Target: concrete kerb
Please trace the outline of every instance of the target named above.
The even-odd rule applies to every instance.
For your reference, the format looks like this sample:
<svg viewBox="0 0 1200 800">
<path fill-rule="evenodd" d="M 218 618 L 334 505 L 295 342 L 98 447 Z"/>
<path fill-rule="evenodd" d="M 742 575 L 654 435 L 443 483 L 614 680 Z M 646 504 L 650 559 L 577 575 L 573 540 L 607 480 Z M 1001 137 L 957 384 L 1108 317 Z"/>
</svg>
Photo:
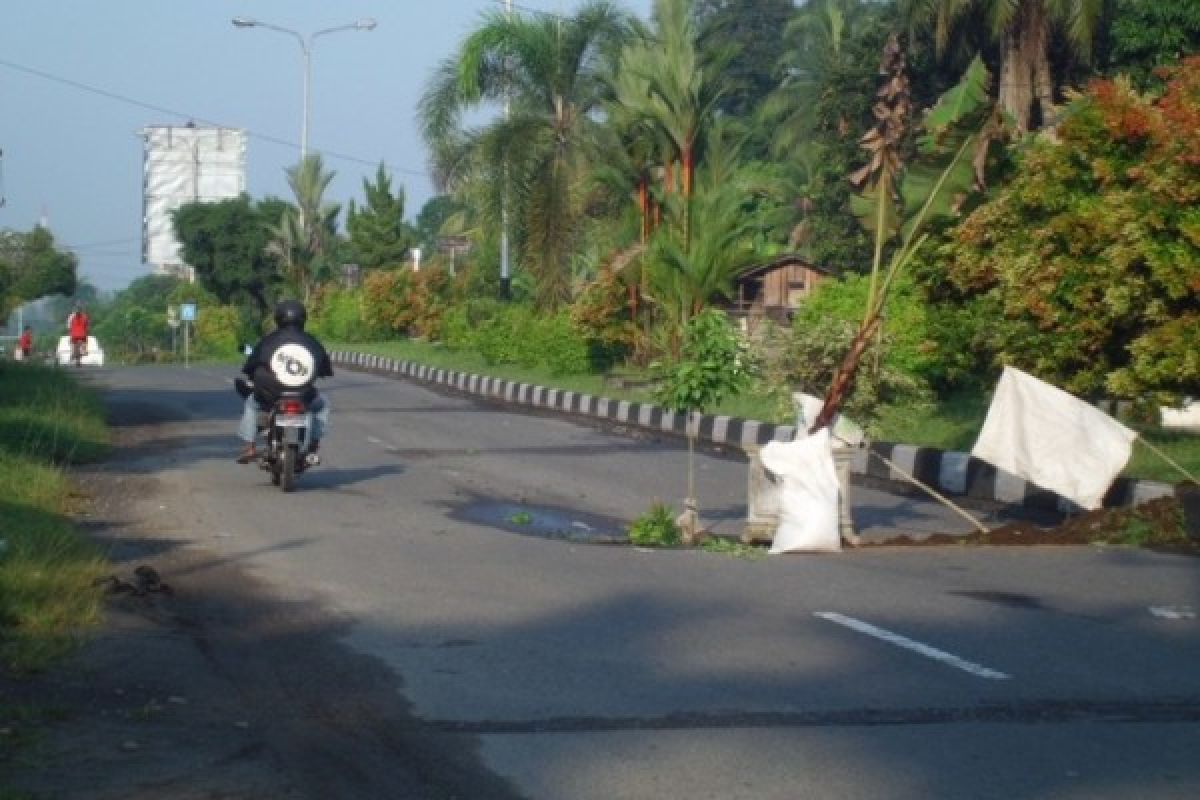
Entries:
<svg viewBox="0 0 1200 800">
<path fill-rule="evenodd" d="M 610 421 L 659 433 L 685 435 L 686 417 L 654 405 L 580 394 L 575 392 L 442 369 L 350 351 L 334 351 L 330 357 L 337 366 L 394 377 L 404 376 L 423 382 L 443 385 L 459 392 L 500 400 L 518 406 L 522 405 Z M 850 472 L 869 482 L 912 487 L 871 452 L 887 458 L 924 483 L 948 495 L 1001 504 L 1067 513 L 1080 510 L 1070 501 L 964 453 L 902 444 L 875 442 L 855 453 Z M 792 441 L 796 435 L 794 426 L 719 415 L 701 415 L 698 438 L 706 442 L 750 452 L 771 441 Z M 1124 507 L 1175 494 L 1173 485 L 1162 482 L 1117 478 L 1104 499 L 1104 507 Z"/>
</svg>

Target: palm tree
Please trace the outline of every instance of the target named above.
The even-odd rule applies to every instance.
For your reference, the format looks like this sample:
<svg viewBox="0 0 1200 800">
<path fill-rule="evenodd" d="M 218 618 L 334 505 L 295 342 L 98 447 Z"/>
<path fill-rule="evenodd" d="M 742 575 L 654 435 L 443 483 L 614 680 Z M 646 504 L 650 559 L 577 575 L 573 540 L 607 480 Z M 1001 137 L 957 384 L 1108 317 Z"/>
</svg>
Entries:
<svg viewBox="0 0 1200 800">
<path fill-rule="evenodd" d="M 432 153 L 439 183 L 456 191 L 475 181 L 487 186 L 485 211 L 494 231 L 504 208 L 517 223 L 517 241 L 524 260 L 537 279 L 539 301 L 550 307 L 570 298 L 569 261 L 583 211 L 582 177 L 587 167 L 586 146 L 598 123 L 593 117 L 609 90 L 603 76 L 630 27 L 626 15 L 604 0 L 593 0 L 571 17 L 489 14 L 480 28 L 466 38 L 455 55 L 445 61 L 426 90 L 419 107 L 424 137 Z M 473 130 L 462 126 L 464 112 L 507 101 L 510 111 L 506 116 Z"/>
<path fill-rule="evenodd" d="M 315 288 L 331 269 L 337 242 L 336 222 L 341 205 L 324 203 L 324 193 L 336 173 L 325 170 L 320 154 L 311 154 L 299 163 L 286 170 L 287 178 L 296 200 L 296 206 L 285 209 L 278 225 L 271 228 L 274 240 L 270 247 L 280 258 L 288 280 L 300 294 L 306 305 L 310 302 Z"/>
<path fill-rule="evenodd" d="M 1033 129 L 1036 113 L 1040 112 L 1043 117 L 1054 107 L 1054 82 L 1049 59 L 1052 33 L 1057 29 L 1065 34 L 1065 40 L 1084 61 L 1090 59 L 1094 35 L 1105 7 L 1105 0 L 901 0 L 901 9 L 913 29 L 928 33 L 931 26 L 937 52 L 942 55 L 964 32 L 964 28 L 971 22 L 986 19 L 989 37 L 1001 48 L 998 103 L 1001 109 L 1011 116 L 1018 130 L 1024 132 Z"/>
<path fill-rule="evenodd" d="M 745 136 L 731 121 L 723 120 L 713 126 L 707 138 L 705 162 L 697 174 L 692 196 L 672 195 L 666 202 L 668 222 L 654 234 L 648 256 L 649 295 L 665 317 L 669 349 L 676 354 L 680 343 L 679 335 L 690 319 L 699 313 L 715 298 L 730 297 L 735 276 L 758 256 L 755 239 L 763 227 L 776 225 L 780 222 L 751 212 L 747 205 L 756 197 L 781 198 L 780 186 L 773 176 L 743 163 L 740 155 Z M 694 224 L 688 236 L 679 220 L 689 213 Z"/>
<path fill-rule="evenodd" d="M 671 156 L 664 165 L 668 170 L 667 189 L 671 191 L 674 180 L 670 173 L 673 161 L 677 160 L 680 167 L 679 184 L 684 198 L 691 197 L 698 156 L 698 147 L 711 120 L 720 94 L 719 84 L 701 68 L 701 57 L 697 44 L 697 33 L 689 0 L 656 0 L 653 10 L 653 32 L 642 41 L 627 47 L 620 58 L 619 73 L 630 72 L 642 85 L 641 97 L 629 91 L 621 101 L 654 125 L 671 145 Z"/>
</svg>

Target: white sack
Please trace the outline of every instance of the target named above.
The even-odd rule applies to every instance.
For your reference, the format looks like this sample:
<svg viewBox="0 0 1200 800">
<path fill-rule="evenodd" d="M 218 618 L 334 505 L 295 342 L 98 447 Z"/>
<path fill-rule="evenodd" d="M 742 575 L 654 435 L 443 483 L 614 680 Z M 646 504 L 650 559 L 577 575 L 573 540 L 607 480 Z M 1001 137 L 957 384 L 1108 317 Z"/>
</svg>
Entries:
<svg viewBox="0 0 1200 800">
<path fill-rule="evenodd" d="M 1136 433 L 1097 409 L 1070 394 L 1012 367 L 1005 367 L 972 455 L 1042 487 L 1052 490 L 1089 510 L 1099 508 L 1110 485 L 1129 460 Z"/>
<path fill-rule="evenodd" d="M 802 392 L 792 392 L 792 399 L 796 413 L 797 438 L 803 438 L 812 424 L 817 418 L 824 405 L 824 399 Z M 831 425 L 833 438 L 845 446 L 860 447 L 865 439 L 864 429 L 838 412 L 834 417 Z"/>
<path fill-rule="evenodd" d="M 763 465 L 778 477 L 781 483 L 779 523 L 769 553 L 839 551 L 840 547 L 838 519 L 838 481 L 832 452 L 829 428 L 824 428 L 813 435 L 790 442 L 771 441 L 759 452 Z"/>
</svg>

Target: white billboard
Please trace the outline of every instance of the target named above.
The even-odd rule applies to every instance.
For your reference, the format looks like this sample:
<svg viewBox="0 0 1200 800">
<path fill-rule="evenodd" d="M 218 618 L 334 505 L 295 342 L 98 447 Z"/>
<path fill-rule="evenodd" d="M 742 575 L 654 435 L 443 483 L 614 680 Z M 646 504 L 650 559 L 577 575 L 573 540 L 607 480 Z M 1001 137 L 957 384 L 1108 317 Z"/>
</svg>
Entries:
<svg viewBox="0 0 1200 800">
<path fill-rule="evenodd" d="M 144 140 L 142 262 L 157 272 L 186 272 L 180 253 L 180 247 L 174 235 L 170 212 L 185 203 L 216 201 L 236 197 L 245 190 L 246 135 L 243 130 L 214 127 L 199 127 L 191 123 L 181 126 L 148 126 L 140 132 Z"/>
</svg>

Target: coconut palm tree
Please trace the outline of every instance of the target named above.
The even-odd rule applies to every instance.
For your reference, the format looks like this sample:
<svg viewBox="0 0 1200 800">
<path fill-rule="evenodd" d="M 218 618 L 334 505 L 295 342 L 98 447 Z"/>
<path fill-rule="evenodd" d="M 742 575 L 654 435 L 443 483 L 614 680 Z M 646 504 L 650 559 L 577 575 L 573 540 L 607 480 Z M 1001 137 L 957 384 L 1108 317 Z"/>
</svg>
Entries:
<svg viewBox="0 0 1200 800">
<path fill-rule="evenodd" d="M 587 143 L 598 124 L 593 115 L 609 91 L 604 77 L 629 29 L 628 16 L 604 0 L 593 0 L 572 16 L 490 14 L 438 71 L 418 105 L 424 137 L 433 155 L 436 176 L 443 186 L 456 191 L 473 182 L 487 185 L 485 213 L 495 231 L 504 208 L 517 224 L 516 239 L 523 259 L 537 279 L 539 301 L 551 307 L 570 297 L 569 261 L 583 211 L 583 176 L 587 165 Z M 507 101 L 509 113 L 475 129 L 463 125 L 464 113 Z"/>
<path fill-rule="evenodd" d="M 1085 61 L 1090 59 L 1094 36 L 1105 7 L 1105 0 L 901 0 L 901 9 L 915 32 L 932 33 L 937 52 L 944 55 L 971 24 L 986 20 L 989 37 L 1001 47 L 998 101 L 1000 108 L 1011 116 L 1018 130 L 1024 132 L 1035 128 L 1036 113 L 1040 112 L 1044 117 L 1053 107 L 1055 85 L 1049 58 L 1052 34 L 1057 30 L 1064 34 L 1065 42 Z"/>
</svg>

